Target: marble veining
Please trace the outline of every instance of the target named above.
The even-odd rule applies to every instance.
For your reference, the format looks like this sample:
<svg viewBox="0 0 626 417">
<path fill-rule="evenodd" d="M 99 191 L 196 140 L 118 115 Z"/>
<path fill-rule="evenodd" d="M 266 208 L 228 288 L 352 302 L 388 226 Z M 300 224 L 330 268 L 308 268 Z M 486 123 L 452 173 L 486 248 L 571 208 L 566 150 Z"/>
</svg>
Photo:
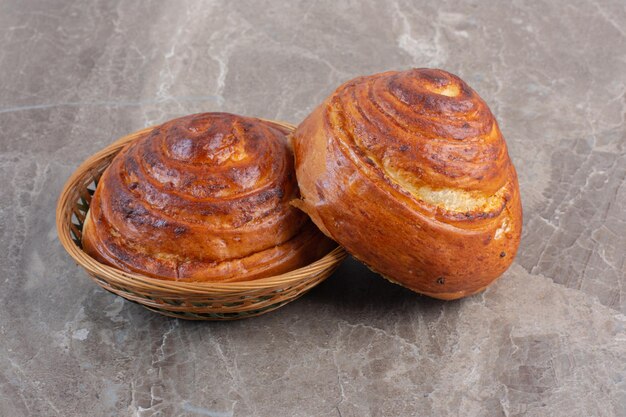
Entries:
<svg viewBox="0 0 626 417">
<path fill-rule="evenodd" d="M 0 271 L 0 416 L 587 416 L 618 417 L 626 415 L 626 8 L 623 0 L 499 2 L 459 1 L 235 1 L 6 0 L 0 4 Z M 164 318 L 101 290 L 65 254 L 55 234 L 54 205 L 64 182 L 82 160 L 120 136 L 149 125 L 194 112 L 225 111 L 298 123 L 339 84 L 357 75 L 414 67 L 439 67 L 460 75 L 481 94 L 497 117 L 519 175 L 524 208 L 524 233 L 517 260 L 507 273 L 484 293 L 458 302 L 442 302 L 415 295 L 380 278 L 352 259 L 345 262 L 336 274 L 301 299 L 273 313 L 255 319 L 229 323 L 193 323 Z"/>
</svg>

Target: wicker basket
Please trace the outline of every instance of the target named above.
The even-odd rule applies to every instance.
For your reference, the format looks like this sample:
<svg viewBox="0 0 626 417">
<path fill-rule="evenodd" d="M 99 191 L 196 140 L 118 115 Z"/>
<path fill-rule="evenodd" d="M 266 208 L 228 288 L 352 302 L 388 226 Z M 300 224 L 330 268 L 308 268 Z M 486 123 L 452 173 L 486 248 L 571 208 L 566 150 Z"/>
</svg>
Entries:
<svg viewBox="0 0 626 417">
<path fill-rule="evenodd" d="M 161 280 L 133 273 L 128 273 L 100 263 L 81 250 L 81 230 L 98 180 L 113 158 L 127 143 L 150 133 L 154 128 L 150 127 L 124 137 L 87 159 L 70 178 L 64 186 L 57 205 L 56 218 L 57 229 L 61 243 L 78 265 L 82 266 L 98 285 L 111 292 L 138 303 L 151 310 L 169 316 L 194 320 L 230 320 L 256 316 L 276 309 L 299 297 L 332 274 L 346 256 L 346 252 L 341 247 L 337 247 L 321 259 L 309 265 L 281 275 L 244 282 L 222 283 L 193 283 Z M 293 126 L 286 123 L 271 121 L 293 130 Z"/>
</svg>

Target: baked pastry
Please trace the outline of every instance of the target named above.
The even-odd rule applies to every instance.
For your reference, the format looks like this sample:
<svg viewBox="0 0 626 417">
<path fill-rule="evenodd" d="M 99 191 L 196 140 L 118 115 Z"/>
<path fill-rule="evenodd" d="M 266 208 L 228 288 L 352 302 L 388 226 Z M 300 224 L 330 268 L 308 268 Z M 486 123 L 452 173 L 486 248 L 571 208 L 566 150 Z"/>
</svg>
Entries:
<svg viewBox="0 0 626 417">
<path fill-rule="evenodd" d="M 200 281 L 242 281 L 283 273 L 305 265 L 325 255 L 335 244 L 318 231 L 305 214 L 290 205 L 290 201 L 299 196 L 293 168 L 293 155 L 286 138 L 289 129 L 268 121 L 222 113 L 206 113 L 184 117 L 167 122 L 126 146 L 115 158 L 99 180 L 83 230 L 83 249 L 97 260 L 120 269 L 169 280 Z"/>
<path fill-rule="evenodd" d="M 481 291 L 509 267 L 518 249 L 522 224 L 522 212 L 516 173 L 497 123 L 485 102 L 460 78 L 444 71 L 432 69 L 413 69 L 408 71 L 384 73 L 356 78 L 342 85 L 329 97 L 297 128 L 292 137 L 296 162 L 296 171 L 302 199 L 295 203 L 307 213 L 324 233 L 345 247 L 348 252 L 388 279 L 423 294 L 442 299 L 455 299 Z"/>
</svg>

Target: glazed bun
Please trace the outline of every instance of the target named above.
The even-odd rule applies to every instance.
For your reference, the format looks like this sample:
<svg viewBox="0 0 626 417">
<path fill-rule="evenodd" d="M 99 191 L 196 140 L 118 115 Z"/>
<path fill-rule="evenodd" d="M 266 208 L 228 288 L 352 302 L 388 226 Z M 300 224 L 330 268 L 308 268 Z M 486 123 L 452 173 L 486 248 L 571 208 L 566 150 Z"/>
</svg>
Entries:
<svg viewBox="0 0 626 417">
<path fill-rule="evenodd" d="M 334 246 L 302 212 L 290 205 L 290 201 L 299 196 L 293 167 L 293 156 L 286 138 L 290 129 L 267 121 L 222 113 L 205 113 L 175 119 L 160 126 L 126 146 L 115 158 L 100 179 L 90 207 L 83 233 L 84 250 L 97 260 L 120 269 L 169 280 L 200 281 L 242 281 L 283 273 L 303 266 L 323 256 Z"/>
<path fill-rule="evenodd" d="M 294 204 L 307 212 L 324 233 L 345 247 L 351 254 L 388 279 L 417 292 L 441 299 L 456 299 L 482 290 L 505 271 L 513 260 L 519 244 L 522 224 L 522 212 L 516 172 L 509 158 L 507 147 L 494 117 L 484 101 L 460 78 L 444 71 L 431 69 L 414 69 L 401 72 L 389 72 L 356 78 L 342 85 L 316 109 L 296 130 L 292 136 L 296 162 L 296 171 L 302 199 Z"/>
</svg>

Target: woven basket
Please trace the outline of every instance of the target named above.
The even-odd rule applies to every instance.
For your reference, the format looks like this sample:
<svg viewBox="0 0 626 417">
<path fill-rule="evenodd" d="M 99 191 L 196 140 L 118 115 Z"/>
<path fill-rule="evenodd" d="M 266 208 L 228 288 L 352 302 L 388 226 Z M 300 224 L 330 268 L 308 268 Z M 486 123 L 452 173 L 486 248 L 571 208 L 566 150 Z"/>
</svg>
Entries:
<svg viewBox="0 0 626 417">
<path fill-rule="evenodd" d="M 94 192 L 100 177 L 116 154 L 128 143 L 150 133 L 154 127 L 150 127 L 126 136 L 86 160 L 69 179 L 62 190 L 57 206 L 56 223 L 60 242 L 76 262 L 83 267 L 96 283 L 106 290 L 138 303 L 151 310 L 169 316 L 194 320 L 230 320 L 257 316 L 276 309 L 299 297 L 332 274 L 346 256 L 346 252 L 339 246 L 319 260 L 309 265 L 281 275 L 243 282 L 221 283 L 195 283 L 160 280 L 134 273 L 128 273 L 100 263 L 89 256 L 81 248 L 82 228 Z M 286 123 L 271 121 L 292 130 L 293 126 Z"/>
</svg>

